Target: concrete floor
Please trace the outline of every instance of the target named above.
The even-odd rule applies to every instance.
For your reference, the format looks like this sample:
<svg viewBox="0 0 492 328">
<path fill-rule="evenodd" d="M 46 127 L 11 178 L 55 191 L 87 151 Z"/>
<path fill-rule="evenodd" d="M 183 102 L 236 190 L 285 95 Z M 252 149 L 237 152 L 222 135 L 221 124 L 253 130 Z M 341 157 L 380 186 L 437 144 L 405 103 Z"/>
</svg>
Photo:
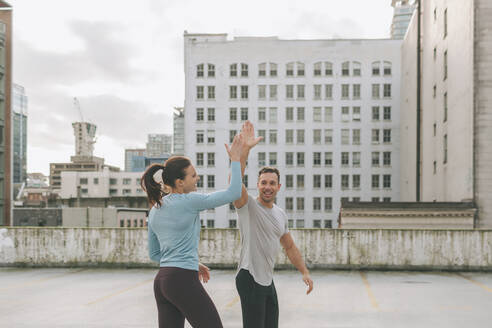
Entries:
<svg viewBox="0 0 492 328">
<path fill-rule="evenodd" d="M 290 328 L 309 327 L 358 327 L 363 328 L 384 327 L 492 327 L 492 273 L 462 273 L 374 272 L 342 271 L 312 271 L 315 288 L 311 295 L 305 296 L 305 287 L 297 273 L 293 271 L 278 271 L 275 276 L 280 306 L 280 327 Z M 34 269 L 0 268 L 0 327 L 51 327 L 157 327 L 157 313 L 152 290 L 152 283 L 156 270 L 142 269 L 117 270 L 101 269 Z M 213 270 L 211 280 L 206 286 L 219 311 L 225 328 L 241 327 L 241 315 L 239 299 L 234 286 L 234 272 Z"/>
</svg>

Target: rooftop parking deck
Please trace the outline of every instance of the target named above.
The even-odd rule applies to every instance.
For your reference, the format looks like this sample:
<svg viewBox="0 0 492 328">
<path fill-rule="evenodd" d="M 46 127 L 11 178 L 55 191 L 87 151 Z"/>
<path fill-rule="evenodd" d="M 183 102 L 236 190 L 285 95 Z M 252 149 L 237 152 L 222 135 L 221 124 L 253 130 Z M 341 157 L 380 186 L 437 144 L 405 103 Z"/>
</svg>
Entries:
<svg viewBox="0 0 492 328">
<path fill-rule="evenodd" d="M 294 271 L 276 271 L 275 279 L 280 305 L 280 328 L 317 327 L 371 328 L 402 327 L 490 327 L 492 303 L 492 273 L 481 273 L 350 271 L 313 271 L 312 275 L 315 285 L 313 292 L 307 296 L 299 274 Z M 152 284 L 156 269 L 53 269 L 0 268 L 0 327 L 37 327 L 157 327 L 157 312 L 153 296 Z M 217 307 L 226 328 L 242 327 L 240 304 L 234 285 L 235 271 L 212 270 L 212 277 L 206 287 Z"/>
</svg>

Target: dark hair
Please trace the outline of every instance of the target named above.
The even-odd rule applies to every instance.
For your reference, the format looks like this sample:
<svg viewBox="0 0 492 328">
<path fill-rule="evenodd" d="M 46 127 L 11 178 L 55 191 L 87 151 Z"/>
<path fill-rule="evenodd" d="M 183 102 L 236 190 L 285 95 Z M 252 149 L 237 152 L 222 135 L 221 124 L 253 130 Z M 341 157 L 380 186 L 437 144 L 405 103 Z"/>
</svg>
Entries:
<svg viewBox="0 0 492 328">
<path fill-rule="evenodd" d="M 162 170 L 162 181 L 165 186 L 174 187 L 176 179 L 184 179 L 186 175 L 185 169 L 191 165 L 191 161 L 187 158 L 182 156 L 171 156 L 164 164 L 164 165 L 156 163 L 149 166 L 144 173 L 141 179 L 141 185 L 143 189 L 147 194 L 148 200 L 151 205 L 152 206 L 156 204 L 161 207 L 161 199 L 166 193 L 161 183 L 155 181 L 154 176 L 158 170 Z"/>
<path fill-rule="evenodd" d="M 280 174 L 278 169 L 273 167 L 264 167 L 259 171 L 258 176 L 259 177 L 264 173 L 275 173 L 277 175 L 278 179 L 278 184 L 280 184 Z"/>
</svg>

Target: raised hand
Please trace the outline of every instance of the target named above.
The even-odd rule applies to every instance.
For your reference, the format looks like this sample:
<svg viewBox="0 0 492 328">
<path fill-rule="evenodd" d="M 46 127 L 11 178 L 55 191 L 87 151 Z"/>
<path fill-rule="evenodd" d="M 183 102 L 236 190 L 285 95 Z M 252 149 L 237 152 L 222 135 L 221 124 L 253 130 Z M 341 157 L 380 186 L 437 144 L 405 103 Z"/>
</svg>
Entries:
<svg viewBox="0 0 492 328">
<path fill-rule="evenodd" d="M 243 125 L 240 133 L 243 137 L 243 141 L 248 150 L 252 148 L 258 144 L 263 138 L 264 137 L 259 137 L 255 138 L 254 126 L 253 125 L 250 121 L 246 121 Z"/>
<path fill-rule="evenodd" d="M 239 161 L 244 145 L 243 137 L 240 133 L 234 137 L 234 138 L 230 148 L 226 143 L 225 146 L 228 154 L 231 161 Z"/>
</svg>

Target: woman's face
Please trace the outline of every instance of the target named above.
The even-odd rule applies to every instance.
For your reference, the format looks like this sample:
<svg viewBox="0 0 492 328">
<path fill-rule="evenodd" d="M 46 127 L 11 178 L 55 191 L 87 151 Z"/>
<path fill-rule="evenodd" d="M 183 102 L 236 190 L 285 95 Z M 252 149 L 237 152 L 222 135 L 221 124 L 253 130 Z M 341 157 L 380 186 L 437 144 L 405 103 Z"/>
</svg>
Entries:
<svg viewBox="0 0 492 328">
<path fill-rule="evenodd" d="M 189 165 L 185 170 L 186 175 L 184 180 L 182 180 L 183 182 L 183 192 L 186 193 L 192 192 L 197 190 L 197 183 L 199 179 L 199 177 L 193 165 Z"/>
</svg>

